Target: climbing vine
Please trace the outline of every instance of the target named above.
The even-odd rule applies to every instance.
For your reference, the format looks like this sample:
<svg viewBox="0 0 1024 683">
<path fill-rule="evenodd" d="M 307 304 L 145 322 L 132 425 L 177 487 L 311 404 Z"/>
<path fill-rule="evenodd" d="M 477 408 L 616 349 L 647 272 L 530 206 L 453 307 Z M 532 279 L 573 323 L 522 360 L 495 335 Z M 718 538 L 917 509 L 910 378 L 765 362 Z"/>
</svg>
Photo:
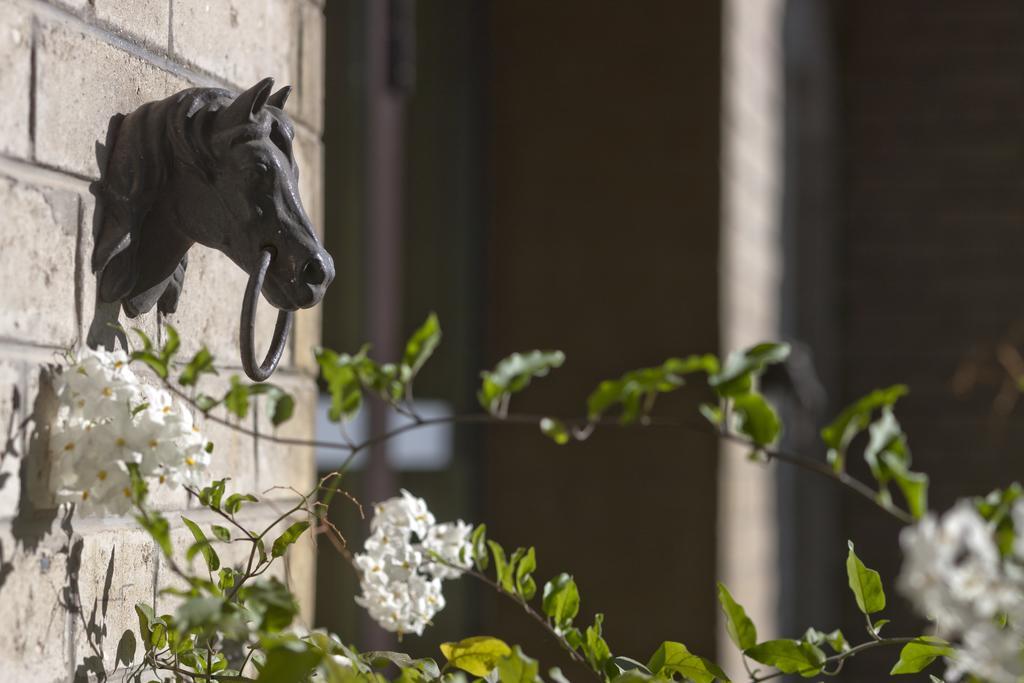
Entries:
<svg viewBox="0 0 1024 683">
<path fill-rule="evenodd" d="M 140 657 L 129 675 L 140 681 L 250 681 L 279 683 L 317 681 L 567 681 L 555 663 L 541 664 L 499 635 L 474 635 L 442 646 L 440 653 L 362 652 L 338 635 L 297 626 L 298 602 L 280 577 L 280 561 L 304 533 L 327 541 L 350 562 L 361 586 L 354 598 L 382 627 L 399 634 L 423 632 L 443 607 L 446 581 L 475 580 L 519 606 L 576 663 L 599 681 L 767 681 L 790 673 L 809 677 L 838 676 L 847 661 L 872 648 L 893 650 L 891 676 L 941 670 L 935 661 L 945 661 L 945 680 L 1019 681 L 1024 674 L 1024 506 L 1016 484 L 979 498 L 966 498 L 941 516 L 928 511 L 928 476 L 913 469 L 908 439 L 896 418 L 896 406 L 908 389 L 900 384 L 874 391 L 847 407 L 821 431 L 822 458 L 789 452 L 777 446 L 784 424 L 758 384 L 766 367 L 786 362 L 790 348 L 782 343 L 764 343 L 720 357 L 710 354 L 673 358 L 596 383 L 577 417 L 515 413 L 514 396 L 559 370 L 566 357 L 555 349 L 514 353 L 480 375 L 479 412 L 439 418 L 421 417 L 412 401 L 414 381 L 441 341 L 441 325 L 433 314 L 410 336 L 400 360 L 381 363 L 366 346 L 352 354 L 318 348 L 315 356 L 331 399 L 329 418 L 339 425 L 339 441 L 321 442 L 259 434 L 240 425 L 256 401 L 275 427 L 291 419 L 297 407 L 293 397 L 276 384 L 247 384 L 234 375 L 223 393 L 208 394 L 203 379 L 219 372 L 205 347 L 188 359 L 179 358 L 180 340 L 172 328 L 160 348 L 138 330 L 139 347 L 129 353 L 85 350 L 66 359 L 55 383 L 61 404 L 52 438 L 55 492 L 87 513 L 130 512 L 156 543 L 175 580 L 159 588 L 173 609 L 138 603 Z M 705 430 L 747 447 L 752 465 L 770 460 L 809 470 L 866 498 L 902 526 L 903 569 L 895 585 L 930 622 L 927 631 L 901 632 L 885 618 L 888 594 L 879 574 L 864 564 L 850 541 L 846 566 L 850 597 L 864 616 L 864 633 L 856 637 L 814 627 L 786 639 L 760 640 L 756 626 L 725 585 L 718 585 L 718 598 L 729 637 L 741 653 L 745 671 L 727 673 L 714 661 L 668 639 L 651 654 L 618 652 L 605 638 L 601 613 L 588 623 L 580 620 L 581 594 L 571 572 L 540 576 L 534 547 L 505 548 L 480 524 L 437 521 L 424 500 L 405 490 L 371 506 L 370 535 L 361 549 L 352 549 L 326 514 L 344 488 L 345 475 L 354 457 L 374 444 L 438 422 L 528 424 L 560 446 L 592 438 L 603 429 L 640 429 L 652 425 Z M 339 449 L 348 454 L 342 464 L 266 523 L 252 528 L 242 510 L 262 501 L 257 493 L 228 492 L 228 480 L 206 481 L 206 465 L 217 453 L 192 422 L 192 410 L 247 434 L 281 443 Z M 172 544 L 171 521 L 149 501 L 154 488 L 183 486 L 218 523 L 201 524 L 182 516 L 192 540 L 184 549 Z M 379 400 L 409 418 L 407 424 L 356 442 L 345 427 L 369 400 Z M 683 388 L 688 382 L 703 382 L 714 398 L 692 416 L 657 414 L 657 397 Z M 849 459 L 859 456 L 867 462 L 871 480 L 859 480 L 846 471 Z M 854 453 L 857 436 L 866 433 L 866 446 Z"/>
</svg>

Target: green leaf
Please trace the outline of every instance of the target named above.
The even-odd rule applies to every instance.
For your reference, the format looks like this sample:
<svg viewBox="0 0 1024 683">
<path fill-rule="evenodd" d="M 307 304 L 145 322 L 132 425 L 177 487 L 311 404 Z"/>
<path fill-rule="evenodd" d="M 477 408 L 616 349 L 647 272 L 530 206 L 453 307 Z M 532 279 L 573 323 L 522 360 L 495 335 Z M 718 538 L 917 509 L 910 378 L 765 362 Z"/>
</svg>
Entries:
<svg viewBox="0 0 1024 683">
<path fill-rule="evenodd" d="M 905 468 L 902 461 L 898 460 L 886 452 L 881 458 L 892 474 L 906 501 L 912 516 L 916 519 L 921 519 L 928 510 L 928 492 L 929 478 L 927 474 L 918 472 L 913 472 Z"/>
<path fill-rule="evenodd" d="M 809 642 L 786 639 L 766 641 L 744 651 L 745 655 L 763 664 L 774 667 L 784 673 L 797 673 L 804 677 L 812 677 L 820 673 L 825 660 L 825 655 L 819 648 Z"/>
<path fill-rule="evenodd" d="M 272 546 L 271 553 L 272 557 L 280 557 L 284 555 L 287 549 L 291 544 L 295 543 L 305 530 L 309 528 L 310 524 L 308 521 L 300 521 L 292 524 L 275 540 Z"/>
<path fill-rule="evenodd" d="M 829 458 L 837 472 L 844 468 L 845 453 L 850 443 L 857 435 L 867 427 L 875 410 L 893 405 L 909 391 L 905 385 L 894 385 L 886 388 L 875 390 L 847 407 L 827 426 L 822 429 L 821 436 L 829 451 Z"/>
<path fill-rule="evenodd" d="M 415 659 L 405 653 L 388 651 L 371 651 L 360 654 L 359 658 L 376 668 L 383 668 L 390 663 L 404 670 L 410 670 L 423 675 L 418 677 L 409 678 L 408 681 L 433 681 L 440 678 L 440 670 L 435 661 L 428 658 Z M 399 681 L 408 680 L 399 678 Z"/>
<path fill-rule="evenodd" d="M 512 650 L 511 654 L 501 659 L 497 664 L 498 680 L 502 683 L 540 683 L 539 670 L 539 665 L 537 661 L 525 655 L 517 644 Z"/>
<path fill-rule="evenodd" d="M 167 338 L 161 351 L 161 358 L 165 363 L 169 363 L 180 347 L 180 337 L 176 329 L 171 325 L 165 323 L 163 327 L 164 332 Z"/>
<path fill-rule="evenodd" d="M 292 395 L 276 387 L 272 387 L 267 393 L 266 398 L 266 409 L 274 428 L 288 421 L 293 416 L 295 408 L 295 400 Z"/>
<path fill-rule="evenodd" d="M 239 599 L 251 613 L 259 617 L 259 628 L 266 631 L 278 632 L 290 626 L 299 609 L 298 605 L 293 595 L 283 583 L 275 577 L 248 582 L 239 590 Z"/>
<path fill-rule="evenodd" d="M 229 496 L 224 503 L 224 511 L 232 515 L 236 514 L 241 509 L 243 502 L 258 502 L 258 498 L 251 494 L 240 494 L 236 493 Z"/>
<path fill-rule="evenodd" d="M 740 604 L 735 601 L 724 584 L 718 582 L 718 599 L 726 619 L 726 626 L 729 637 L 740 650 L 745 650 L 757 644 L 757 632 L 754 624 Z"/>
<path fill-rule="evenodd" d="M 582 650 L 589 664 L 596 672 L 603 673 L 613 656 L 610 649 L 602 635 L 604 615 L 600 613 L 595 614 L 593 625 L 587 627 L 582 645 Z"/>
<path fill-rule="evenodd" d="M 132 361 L 141 361 L 147 365 L 161 378 L 166 379 L 168 375 L 168 370 L 167 363 L 151 351 L 146 350 L 142 351 L 136 351 L 131 354 Z"/>
<path fill-rule="evenodd" d="M 868 615 L 882 611 L 885 607 L 886 600 L 881 580 L 878 572 L 867 568 L 855 553 L 853 543 L 849 541 L 849 551 L 846 565 L 849 585 L 856 599 L 858 607 L 863 613 Z"/>
<path fill-rule="evenodd" d="M 621 405 L 620 423 L 627 424 L 634 422 L 641 414 L 647 414 L 656 395 L 673 391 L 685 384 L 684 375 L 700 371 L 713 372 L 718 368 L 717 358 L 711 355 L 703 355 L 684 358 L 669 358 L 658 366 L 637 369 L 625 373 L 617 380 L 605 380 L 590 394 L 587 400 L 588 420 L 595 421 L 616 405 Z"/>
<path fill-rule="evenodd" d="M 406 344 L 402 360 L 402 364 L 410 368 L 410 376 L 414 377 L 433 353 L 439 344 L 442 334 L 439 321 L 435 313 L 430 313 L 425 322 L 412 335 Z"/>
<path fill-rule="evenodd" d="M 483 677 L 488 675 L 498 664 L 500 660 L 512 654 L 511 648 L 502 640 L 488 636 L 476 636 L 464 639 L 456 643 L 450 642 L 442 643 L 440 647 L 441 651 L 451 666 L 467 672 L 473 675 Z"/>
<path fill-rule="evenodd" d="M 490 549 L 494 560 L 496 577 L 498 582 L 506 592 L 513 593 L 513 583 L 512 568 L 506 558 L 505 552 L 500 544 L 492 540 L 488 540 L 487 544 Z"/>
<path fill-rule="evenodd" d="M 202 505 L 206 506 L 215 511 L 219 511 L 222 498 L 225 488 L 227 479 L 214 480 L 209 486 L 204 487 L 200 492 L 199 496 L 199 500 Z"/>
<path fill-rule="evenodd" d="M 532 575 L 536 568 L 535 548 L 530 547 L 515 566 L 515 587 L 516 591 L 523 599 L 528 601 L 532 599 L 536 592 L 536 583 Z"/>
<path fill-rule="evenodd" d="M 360 378 L 360 371 L 371 363 L 366 357 L 367 346 L 362 348 L 354 357 L 347 354 L 339 354 L 329 349 L 317 349 L 316 356 L 321 372 L 332 400 L 328 415 L 331 421 L 351 420 L 359 411 L 362 404 L 362 386 Z"/>
<path fill-rule="evenodd" d="M 790 351 L 789 345 L 784 343 L 766 343 L 757 344 L 744 350 L 731 352 L 723 363 L 720 372 L 711 373 L 708 379 L 708 383 L 720 397 L 732 397 L 751 392 L 754 385 L 754 378 L 758 376 L 767 365 L 782 363 L 788 358 Z"/>
<path fill-rule="evenodd" d="M 889 456 L 887 460 L 897 460 L 905 470 L 910 461 L 910 455 L 905 436 L 890 406 L 885 406 L 882 410 L 880 417 L 869 425 L 869 442 L 864 452 L 864 457 L 870 468 L 873 476 L 879 484 L 884 484 L 892 478 L 892 474 L 883 460 L 883 456 Z"/>
<path fill-rule="evenodd" d="M 219 570 L 218 587 L 221 591 L 226 591 L 234 587 L 236 580 L 236 572 L 232 569 L 228 567 L 223 567 Z"/>
<path fill-rule="evenodd" d="M 258 683 L 300 683 L 308 680 L 310 674 L 317 666 L 323 657 L 321 652 L 300 641 L 288 641 L 283 644 L 271 648 L 267 651 L 266 660 L 258 678 Z"/>
<path fill-rule="evenodd" d="M 1002 490 L 997 489 L 982 497 L 974 498 L 974 505 L 981 516 L 995 528 L 995 534 L 996 542 L 1002 556 L 1007 557 L 1012 553 L 1014 543 L 1024 530 L 1015 528 L 1011 512 L 1015 503 L 1024 491 L 1019 483 L 1014 483 Z"/>
<path fill-rule="evenodd" d="M 612 658 L 612 663 L 618 671 L 620 673 L 632 670 L 637 670 L 648 675 L 652 673 L 643 663 L 629 657 L 623 656 L 616 656 Z"/>
<path fill-rule="evenodd" d="M 250 402 L 250 387 L 242 383 L 237 375 L 233 375 L 230 379 L 230 388 L 223 398 L 223 402 L 227 410 L 231 413 L 235 415 L 240 419 L 244 419 L 248 413 Z"/>
<path fill-rule="evenodd" d="M 532 379 L 546 376 L 551 369 L 560 367 L 564 363 L 565 357 L 561 351 L 553 350 L 535 350 L 523 353 L 514 353 L 499 362 L 491 372 L 485 371 L 481 373 L 482 383 L 478 393 L 478 399 L 481 406 L 492 414 L 498 414 L 504 401 L 513 394 L 523 390 L 529 385 Z"/>
<path fill-rule="evenodd" d="M 230 542 L 230 531 L 226 528 L 222 526 L 216 525 L 211 525 L 211 530 L 215 537 L 219 540 L 225 542 Z"/>
<path fill-rule="evenodd" d="M 179 377 L 179 383 L 183 386 L 195 386 L 202 374 L 218 374 L 213 365 L 213 356 L 204 345 L 196 353 L 191 360 L 186 366 Z"/>
<path fill-rule="evenodd" d="M 143 603 L 136 603 L 135 609 L 138 616 L 140 629 L 140 635 L 146 650 L 163 647 L 166 641 L 166 622 L 161 618 L 156 616 L 154 610 L 150 605 Z"/>
<path fill-rule="evenodd" d="M 564 423 L 560 420 L 548 417 L 545 417 L 540 420 L 539 426 L 542 433 L 550 438 L 558 445 L 564 445 L 570 441 L 570 434 Z"/>
<path fill-rule="evenodd" d="M 489 556 L 487 551 L 486 524 L 479 524 L 473 531 L 470 537 L 470 541 L 473 551 L 473 558 L 477 569 L 482 572 L 486 571 L 489 565 Z"/>
<path fill-rule="evenodd" d="M 737 419 L 737 430 L 750 438 L 752 442 L 758 446 L 768 446 L 775 442 L 781 432 L 781 423 L 774 409 L 761 394 L 752 392 L 736 396 L 733 400 L 733 406 Z"/>
<path fill-rule="evenodd" d="M 543 590 L 542 607 L 545 614 L 552 619 L 556 628 L 563 631 L 569 627 L 579 611 L 580 601 L 578 589 L 572 577 L 566 573 L 562 573 L 546 583 Z"/>
<path fill-rule="evenodd" d="M 712 683 L 716 678 L 727 683 L 729 679 L 721 669 L 714 663 L 704 658 L 689 652 L 684 644 L 665 640 L 652 656 L 647 666 L 653 675 L 671 679 L 677 674 L 696 683 Z"/>
<path fill-rule="evenodd" d="M 220 561 L 216 552 L 213 548 L 202 529 L 195 523 L 182 515 L 181 519 L 190 530 L 196 542 L 190 549 L 188 559 L 190 560 L 194 555 L 193 548 L 202 554 L 210 572 L 218 571 L 220 565 Z"/>
<path fill-rule="evenodd" d="M 923 636 L 919 639 L 926 642 L 914 642 L 906 644 L 901 651 L 899 660 L 890 672 L 890 675 L 918 673 L 928 666 L 938 657 L 951 657 L 954 653 L 953 649 L 943 640 L 930 636 Z"/>
</svg>

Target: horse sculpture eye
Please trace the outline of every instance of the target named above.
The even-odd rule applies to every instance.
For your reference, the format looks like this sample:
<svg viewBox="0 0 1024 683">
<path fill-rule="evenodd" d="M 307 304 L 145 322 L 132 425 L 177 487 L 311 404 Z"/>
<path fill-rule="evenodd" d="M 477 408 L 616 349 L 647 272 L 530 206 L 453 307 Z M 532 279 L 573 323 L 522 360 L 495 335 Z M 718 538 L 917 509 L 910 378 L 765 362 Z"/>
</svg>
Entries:
<svg viewBox="0 0 1024 683">
<path fill-rule="evenodd" d="M 261 162 L 257 162 L 255 166 L 257 172 L 261 175 L 268 175 L 270 172 L 270 167 L 266 164 Z"/>
</svg>

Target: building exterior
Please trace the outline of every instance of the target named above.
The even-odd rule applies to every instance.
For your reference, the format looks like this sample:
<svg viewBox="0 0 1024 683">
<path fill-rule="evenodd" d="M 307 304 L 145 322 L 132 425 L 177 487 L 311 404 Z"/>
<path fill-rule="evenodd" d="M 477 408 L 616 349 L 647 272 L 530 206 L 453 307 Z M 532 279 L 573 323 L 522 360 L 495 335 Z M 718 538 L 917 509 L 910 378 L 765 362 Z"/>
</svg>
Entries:
<svg viewBox="0 0 1024 683">
<path fill-rule="evenodd" d="M 111 1 L 1 0 L 0 13 L 0 307 L 0 419 L 5 437 L 0 480 L 0 632 L 0 680 L 89 681 L 118 668 L 117 651 L 123 632 L 137 628 L 136 601 L 167 605 L 168 598 L 154 593 L 168 574 L 150 540 L 131 518 L 66 518 L 49 497 L 45 415 L 52 400 L 43 368 L 61 351 L 85 342 L 102 343 L 114 337 L 107 323 L 139 326 L 155 340 L 163 340 L 168 324 L 179 330 L 187 357 L 205 343 L 225 370 L 207 386 L 212 394 L 238 369 L 238 317 L 247 276 L 219 252 L 194 247 L 177 315 L 163 317 L 154 312 L 132 321 L 96 301 L 95 279 L 90 270 L 96 203 L 89 184 L 99 177 L 109 118 L 191 86 L 217 86 L 240 92 L 267 75 L 296 88 L 288 108 L 296 122 L 295 155 L 301 168 L 301 192 L 314 224 L 322 227 L 323 4 L 311 0 L 201 1 L 183 0 Z M 215 444 L 212 474 L 231 477 L 236 490 L 259 492 L 278 484 L 310 489 L 313 474 L 312 451 L 258 442 L 210 422 L 202 426 Z M 298 397 L 298 418 L 280 429 L 292 436 L 311 435 L 315 390 L 312 347 L 319 343 L 319 313 L 301 312 L 289 350 L 274 380 Z M 313 579 L 312 547 L 307 544 L 288 564 L 287 575 L 311 619 Z M 190 543 L 178 513 L 207 519 L 181 490 L 156 501 L 177 527 L 173 539 L 183 549 Z M 257 325 L 268 340 L 275 314 L 264 305 Z M 273 503 L 247 512 L 254 521 L 273 515 Z M 248 427 L 269 432 L 267 418 L 253 414 Z"/>
</svg>

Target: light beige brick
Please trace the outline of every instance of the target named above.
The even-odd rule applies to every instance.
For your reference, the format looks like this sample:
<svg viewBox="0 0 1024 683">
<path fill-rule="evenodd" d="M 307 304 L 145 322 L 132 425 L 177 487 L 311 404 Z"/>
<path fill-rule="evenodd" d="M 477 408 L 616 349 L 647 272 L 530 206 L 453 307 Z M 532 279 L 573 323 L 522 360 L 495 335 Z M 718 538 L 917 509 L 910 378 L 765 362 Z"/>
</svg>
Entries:
<svg viewBox="0 0 1024 683">
<path fill-rule="evenodd" d="M 50 485 L 51 460 L 49 452 L 50 425 L 56 417 L 58 402 L 52 384 L 54 366 L 52 358 L 44 362 L 28 361 L 25 366 L 26 396 L 25 411 L 31 419 L 27 425 L 25 454 L 20 463 L 19 477 L 22 487 L 19 493 L 19 506 L 27 511 L 38 510 L 51 510 L 57 506 Z"/>
<path fill-rule="evenodd" d="M 7 176 L 0 176 L 0 206 L 4 206 L 4 222 L 7 227 L 0 234 L 0 336 L 17 341 L 65 347 L 72 345 L 77 337 L 75 294 L 75 257 L 78 228 L 78 197 L 72 192 L 37 185 Z"/>
<path fill-rule="evenodd" d="M 46 22 L 39 27 L 37 52 L 36 153 L 38 161 L 84 176 L 97 177 L 99 173 L 95 148 L 105 143 L 110 118 L 117 113 L 129 113 L 143 103 L 168 96 L 189 86 L 184 80 L 92 36 L 65 25 Z"/>
<path fill-rule="evenodd" d="M 0 20 L 0 92 L 3 96 L 0 100 L 0 130 L 3 134 L 0 138 L 0 152 L 23 158 L 30 155 L 30 119 L 32 19 L 29 13 L 16 6 L 5 5 Z"/>
<path fill-rule="evenodd" d="M 232 427 L 206 417 L 200 412 L 196 410 L 196 421 L 204 435 L 214 443 L 209 470 L 210 481 L 227 477 L 231 478 L 226 487 L 227 493 L 257 493 L 256 470 L 256 452 L 252 437 L 244 434 Z M 204 375 L 200 382 L 199 391 L 220 399 L 229 387 L 229 372 L 225 372 L 215 377 Z M 251 412 L 248 418 L 239 422 L 237 417 L 229 416 L 223 406 L 210 411 L 212 415 L 222 420 L 226 420 L 250 430 L 255 429 L 255 415 Z"/>
<path fill-rule="evenodd" d="M 248 88 L 269 75 L 277 80 L 278 85 L 295 84 L 297 75 L 298 6 L 292 0 L 175 0 L 172 21 L 172 52 L 188 63 L 225 79 L 240 89 Z"/>
<path fill-rule="evenodd" d="M 17 512 L 21 486 L 20 479 L 20 467 L 25 454 L 25 435 L 19 430 L 24 415 L 25 387 L 20 363 L 6 359 L 0 359 L 0 438 L 7 446 L 0 455 L 0 518 L 10 518 Z"/>
<path fill-rule="evenodd" d="M 52 0 L 52 4 L 65 7 L 76 14 L 85 14 L 86 9 L 90 6 L 91 0 Z"/>
<path fill-rule="evenodd" d="M 74 543 L 81 543 L 80 565 L 76 585 L 81 611 L 71 620 L 77 665 L 85 665 L 85 658 L 90 657 L 90 669 L 95 672 L 101 658 L 103 671 L 110 675 L 142 660 L 143 648 L 138 632 L 139 624 L 135 606 L 138 602 L 153 605 L 158 550 L 150 536 L 127 518 L 124 526 L 101 528 L 92 525 L 82 536 L 76 535 Z M 123 637 L 135 642 L 134 657 L 126 663 L 128 648 L 119 659 L 118 652 Z"/>
<path fill-rule="evenodd" d="M 300 172 L 299 181 L 299 190 L 306 210 L 319 237 L 323 240 L 324 236 L 323 184 L 323 147 L 319 138 L 301 129 L 297 131 L 293 149 Z M 322 313 L 321 304 L 313 308 L 297 311 L 293 335 L 293 356 L 295 366 L 313 374 L 317 374 L 317 366 L 313 350 L 322 341 L 320 336 Z"/>
<path fill-rule="evenodd" d="M 315 349 L 320 345 L 321 341 L 322 307 L 319 305 L 313 308 L 300 310 L 296 312 L 295 324 L 293 329 L 292 356 L 295 367 L 314 376 L 318 374 L 318 366 L 315 355 Z"/>
<path fill-rule="evenodd" d="M 239 327 L 242 302 L 249 276 L 221 252 L 197 245 L 189 253 L 189 263 L 183 288 L 176 313 L 164 319 L 180 333 L 182 340 L 181 356 L 188 359 L 204 344 L 214 356 L 217 367 L 240 367 Z M 255 345 L 258 360 L 262 360 L 271 340 L 278 312 L 261 296 L 258 307 Z M 281 361 L 286 366 L 290 361 L 290 353 L 287 349 Z"/>
<path fill-rule="evenodd" d="M 110 26 L 117 33 L 129 39 L 138 39 L 151 46 L 166 50 L 169 36 L 169 12 L 170 6 L 168 0 L 94 0 L 96 18 L 101 22 Z"/>
<path fill-rule="evenodd" d="M 322 240 L 324 235 L 323 178 L 323 145 L 320 138 L 300 128 L 296 130 L 296 134 L 293 146 L 293 152 L 299 171 L 299 192 L 305 209 L 318 236 Z"/>
<path fill-rule="evenodd" d="M 315 4 L 303 3 L 301 9 L 301 45 L 300 80 L 297 85 L 298 105 L 298 117 L 318 131 L 323 129 L 324 83 L 324 57 L 325 53 L 324 32 L 324 17 L 322 8 Z"/>
<path fill-rule="evenodd" d="M 287 487 L 293 488 L 303 494 L 310 492 L 315 484 L 315 474 L 314 452 L 311 446 L 276 443 L 263 437 L 257 443 L 257 477 L 261 494 L 273 498 L 294 499 L 295 495 Z M 282 438 L 310 440 L 315 437 L 315 411 L 317 392 L 316 384 L 310 378 L 282 375 L 274 378 L 274 382 L 294 396 L 296 405 L 293 417 L 275 429 L 262 405 L 258 411 L 259 433 Z"/>
<path fill-rule="evenodd" d="M 316 599 L 316 557 L 317 547 L 313 537 L 314 529 L 310 528 L 300 538 L 286 555 L 286 582 L 300 604 L 300 617 L 303 623 L 308 628 L 312 628 L 313 624 Z M 334 552 L 333 547 L 327 546 L 325 552 Z"/>
<path fill-rule="evenodd" d="M 9 524 L 0 525 L 0 566 L 4 575 L 0 590 L 4 628 L 0 629 L 0 680 L 48 683 L 68 681 L 68 636 L 70 628 L 70 615 L 65 606 L 64 593 L 69 581 L 68 542 L 55 523 L 53 530 L 38 529 L 43 534 L 28 547 L 12 534 Z M 18 536 L 24 538 L 24 530 Z"/>
</svg>

